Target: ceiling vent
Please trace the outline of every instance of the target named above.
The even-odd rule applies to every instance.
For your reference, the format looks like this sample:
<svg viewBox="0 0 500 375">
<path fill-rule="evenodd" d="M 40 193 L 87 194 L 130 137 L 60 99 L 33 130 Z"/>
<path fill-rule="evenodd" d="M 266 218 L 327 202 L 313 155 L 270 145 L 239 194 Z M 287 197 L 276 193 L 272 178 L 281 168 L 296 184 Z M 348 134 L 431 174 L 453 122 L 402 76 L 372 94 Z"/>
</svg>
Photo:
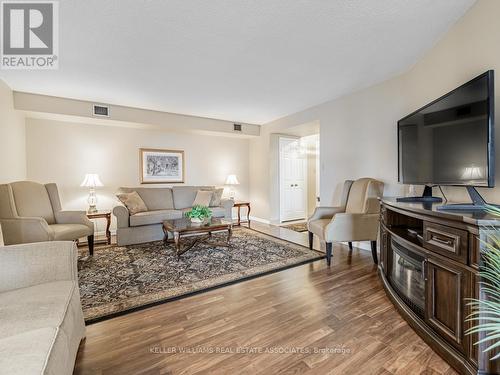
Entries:
<svg viewBox="0 0 500 375">
<path fill-rule="evenodd" d="M 93 104 L 93 114 L 94 116 L 109 117 L 109 107 L 107 106 Z"/>
<path fill-rule="evenodd" d="M 240 124 L 233 124 L 233 130 L 236 131 L 241 132 L 242 130 L 242 125 Z"/>
</svg>

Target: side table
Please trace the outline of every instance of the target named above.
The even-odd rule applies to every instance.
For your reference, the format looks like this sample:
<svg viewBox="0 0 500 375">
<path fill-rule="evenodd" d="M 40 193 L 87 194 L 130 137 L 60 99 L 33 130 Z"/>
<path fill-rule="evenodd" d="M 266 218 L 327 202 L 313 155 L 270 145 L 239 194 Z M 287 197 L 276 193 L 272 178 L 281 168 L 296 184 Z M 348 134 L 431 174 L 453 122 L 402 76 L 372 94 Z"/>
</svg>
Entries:
<svg viewBox="0 0 500 375">
<path fill-rule="evenodd" d="M 249 216 L 250 218 L 250 213 L 251 209 L 250 202 L 244 201 L 237 201 L 234 203 L 234 207 L 236 207 L 238 211 L 238 220 L 236 225 L 240 226 L 242 222 L 241 219 L 241 207 L 247 207 L 247 221 L 246 221 L 250 226 L 250 221 Z"/>
<path fill-rule="evenodd" d="M 87 217 L 90 219 L 106 219 L 106 238 L 104 239 L 99 239 L 94 242 L 94 244 L 102 243 L 110 245 L 111 243 L 111 234 L 110 230 L 111 220 L 111 211 L 99 211 L 95 213 L 87 213 Z"/>
</svg>

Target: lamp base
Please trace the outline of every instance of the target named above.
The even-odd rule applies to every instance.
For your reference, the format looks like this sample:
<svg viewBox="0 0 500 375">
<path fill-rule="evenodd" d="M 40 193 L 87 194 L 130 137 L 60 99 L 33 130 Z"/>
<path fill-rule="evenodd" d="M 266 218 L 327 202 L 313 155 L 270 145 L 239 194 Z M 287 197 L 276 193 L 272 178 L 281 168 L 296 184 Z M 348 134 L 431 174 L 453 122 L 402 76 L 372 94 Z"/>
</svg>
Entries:
<svg viewBox="0 0 500 375">
<path fill-rule="evenodd" d="M 229 191 L 229 199 L 235 200 L 235 193 L 236 193 L 234 189 L 232 188 L 230 188 Z"/>
<path fill-rule="evenodd" d="M 97 208 L 95 207 L 97 206 L 89 206 L 88 211 L 87 209 L 87 213 L 92 214 L 94 214 L 98 212 Z"/>
</svg>

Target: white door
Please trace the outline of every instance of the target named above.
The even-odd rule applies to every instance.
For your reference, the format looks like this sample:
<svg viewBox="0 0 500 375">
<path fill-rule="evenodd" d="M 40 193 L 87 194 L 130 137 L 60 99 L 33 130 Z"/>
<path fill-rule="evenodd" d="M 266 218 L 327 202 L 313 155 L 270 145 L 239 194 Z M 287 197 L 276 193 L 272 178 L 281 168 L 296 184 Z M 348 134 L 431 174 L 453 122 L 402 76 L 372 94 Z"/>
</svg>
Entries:
<svg viewBox="0 0 500 375">
<path fill-rule="evenodd" d="M 305 150 L 301 147 L 299 139 L 295 138 L 280 137 L 279 145 L 280 157 L 280 166 L 279 170 L 280 178 L 280 221 L 287 221 L 305 219 L 307 210 L 307 172 L 306 167 L 307 163 Z"/>
</svg>

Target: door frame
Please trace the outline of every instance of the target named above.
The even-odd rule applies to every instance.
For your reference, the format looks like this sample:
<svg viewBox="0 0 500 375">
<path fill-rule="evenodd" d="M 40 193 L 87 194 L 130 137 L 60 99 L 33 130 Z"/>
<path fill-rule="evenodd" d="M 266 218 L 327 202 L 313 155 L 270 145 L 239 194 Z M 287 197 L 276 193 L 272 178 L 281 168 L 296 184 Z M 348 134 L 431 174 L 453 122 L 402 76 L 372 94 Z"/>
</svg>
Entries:
<svg viewBox="0 0 500 375">
<path fill-rule="evenodd" d="M 301 137 L 289 135 L 278 135 L 278 177 L 279 185 L 278 189 L 279 193 L 279 224 L 288 221 L 293 221 L 296 219 L 289 219 L 283 220 L 283 213 L 282 213 L 284 194 L 283 189 L 284 187 L 282 167 L 282 140 L 289 140 L 296 141 L 300 142 Z M 304 161 L 305 177 L 302 196 L 304 207 L 304 219 L 307 219 L 308 211 L 308 194 L 307 177 L 308 169 L 307 160 L 305 157 Z"/>
</svg>

